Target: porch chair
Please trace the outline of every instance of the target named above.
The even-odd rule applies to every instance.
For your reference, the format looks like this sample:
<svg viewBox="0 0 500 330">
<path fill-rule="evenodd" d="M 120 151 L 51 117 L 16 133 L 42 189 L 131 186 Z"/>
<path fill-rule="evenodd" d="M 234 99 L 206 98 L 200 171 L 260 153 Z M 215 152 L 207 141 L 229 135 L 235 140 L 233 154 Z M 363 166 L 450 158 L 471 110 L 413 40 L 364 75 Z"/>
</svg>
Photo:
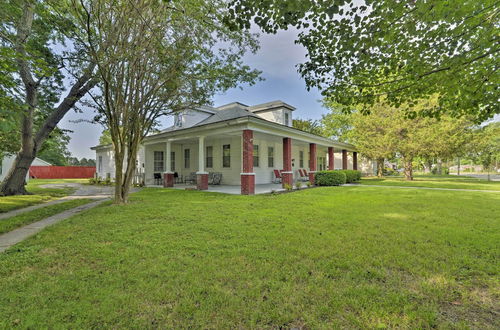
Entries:
<svg viewBox="0 0 500 330">
<path fill-rule="evenodd" d="M 308 177 L 304 172 L 306 171 L 302 169 L 298 169 L 299 175 L 299 180 L 304 181 L 308 181 Z"/>
<path fill-rule="evenodd" d="M 157 185 L 162 185 L 162 177 L 161 173 L 155 173 L 153 174 L 154 184 Z"/>
<path fill-rule="evenodd" d="M 190 174 L 185 177 L 185 183 L 197 184 L 196 183 L 197 179 L 196 172 L 191 172 Z"/>
<path fill-rule="evenodd" d="M 282 181 L 282 177 L 280 171 L 276 169 L 273 170 L 275 178 L 273 181 L 273 183 L 281 183 Z"/>
</svg>

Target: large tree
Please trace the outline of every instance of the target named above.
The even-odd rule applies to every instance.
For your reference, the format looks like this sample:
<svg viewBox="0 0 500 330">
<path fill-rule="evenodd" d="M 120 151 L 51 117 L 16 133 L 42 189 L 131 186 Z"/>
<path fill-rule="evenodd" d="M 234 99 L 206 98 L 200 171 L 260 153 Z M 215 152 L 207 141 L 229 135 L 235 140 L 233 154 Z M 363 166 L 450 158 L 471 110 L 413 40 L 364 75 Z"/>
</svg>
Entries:
<svg viewBox="0 0 500 330">
<path fill-rule="evenodd" d="M 98 111 L 97 120 L 109 130 L 113 146 L 115 165 L 115 202 L 120 204 L 128 201 L 129 189 L 135 174 L 138 148 L 143 140 L 155 126 L 159 118 L 190 107 L 209 103 L 214 93 L 234 87 L 243 82 L 252 83 L 258 76 L 259 72 L 252 70 L 240 61 L 246 50 L 255 50 L 257 46 L 254 36 L 240 30 L 231 30 L 221 20 L 227 13 L 226 1 L 202 0 L 163 1 L 151 0 L 128 1 L 86 0 L 73 0 L 72 8 L 78 18 L 77 24 L 85 30 L 84 45 L 97 65 L 99 80 L 99 94 L 93 97 Z"/>
<path fill-rule="evenodd" d="M 320 1 L 314 0 L 269 0 L 256 2 L 252 0 L 232 0 L 231 5 L 231 16 L 227 18 L 228 24 L 250 28 L 252 21 L 265 31 L 274 33 L 279 29 L 294 26 L 301 30 L 297 42 L 305 46 L 308 52 L 307 61 L 299 66 L 299 71 L 305 79 L 308 87 L 317 87 L 334 101 L 346 105 L 362 105 L 361 111 L 369 112 L 370 106 L 382 100 L 396 107 L 405 104 L 400 109 L 412 117 L 415 113 L 414 104 L 436 93 L 440 95 L 437 104 L 420 113 L 432 117 L 447 113 L 453 116 L 472 115 L 476 122 L 481 122 L 500 112 L 498 97 L 498 87 L 500 83 L 499 56 L 500 46 L 499 27 L 500 3 L 496 0 L 417 1 L 367 0 Z"/>
<path fill-rule="evenodd" d="M 0 80 L 0 106 L 7 107 L 0 118 L 0 128 L 4 130 L 17 130 L 20 134 L 20 147 L 13 165 L 0 186 L 0 195 L 26 194 L 25 181 L 30 165 L 41 149 L 43 144 L 65 115 L 96 83 L 93 79 L 95 65 L 89 61 L 86 54 L 72 45 L 77 32 L 71 16 L 64 9 L 66 1 L 48 1 L 21 0 L 2 2 L 0 18 L 0 69 L 2 74 Z M 63 80 L 66 78 L 68 89 L 64 90 Z"/>
<path fill-rule="evenodd" d="M 469 145 L 469 155 L 476 161 L 483 165 L 483 170 L 486 170 L 488 174 L 488 180 L 490 180 L 490 172 L 493 164 L 497 164 L 500 159 L 500 122 L 493 122 L 483 127 L 479 128 L 474 132 L 472 141 Z"/>
<path fill-rule="evenodd" d="M 429 118 L 418 115 L 412 119 L 404 115 L 405 109 L 393 107 L 386 103 L 381 102 L 371 106 L 369 115 L 364 114 L 358 109 L 351 110 L 348 114 L 334 103 L 324 102 L 332 107 L 331 114 L 324 116 L 329 119 L 323 121 L 324 131 L 339 132 L 339 126 L 333 118 L 341 117 L 348 130 L 341 130 L 344 141 L 355 144 L 360 152 L 367 157 L 376 160 L 378 165 L 378 175 L 381 177 L 384 159 L 396 157 L 400 157 L 404 165 L 406 179 L 413 180 L 413 163 L 415 157 L 449 159 L 462 153 L 467 142 L 470 138 L 470 133 L 473 127 L 472 122 L 464 118 L 458 120 L 445 115 L 440 118 Z M 420 101 L 414 108 L 418 113 L 423 112 L 436 103 L 437 97 L 433 95 L 430 99 Z"/>
</svg>

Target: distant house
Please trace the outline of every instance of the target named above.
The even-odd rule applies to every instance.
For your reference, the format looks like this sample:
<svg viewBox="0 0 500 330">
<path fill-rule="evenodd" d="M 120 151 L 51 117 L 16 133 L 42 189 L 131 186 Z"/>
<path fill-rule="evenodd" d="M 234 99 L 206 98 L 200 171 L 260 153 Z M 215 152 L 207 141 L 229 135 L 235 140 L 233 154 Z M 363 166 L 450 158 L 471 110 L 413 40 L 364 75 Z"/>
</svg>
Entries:
<svg viewBox="0 0 500 330">
<path fill-rule="evenodd" d="M 241 194 L 254 194 L 255 184 L 268 184 L 279 181 L 276 174 L 282 178 L 281 182 L 291 184 L 302 177 L 305 169 L 312 178 L 315 171 L 330 169 L 358 169 L 358 157 L 355 146 L 306 132 L 292 127 L 292 115 L 295 107 L 281 101 L 273 101 L 267 103 L 250 106 L 237 102 L 217 107 L 204 106 L 179 112 L 174 119 L 174 125 L 158 133 L 146 137 L 138 153 L 137 168 L 147 185 L 163 185 L 167 187 L 180 182 L 197 184 L 198 189 L 205 190 L 214 179 L 219 183 L 227 185 L 241 185 Z M 90 148 L 96 151 L 97 175 L 102 178 L 115 177 L 114 153 L 111 145 L 100 145 Z M 373 164 L 361 165 L 363 172 L 373 173 Z"/>
<path fill-rule="evenodd" d="M 14 161 L 16 156 L 13 154 L 8 154 L 1 158 L 0 159 L 0 181 L 2 181 L 7 174 L 11 167 Z M 32 164 L 32 166 L 50 166 L 53 165 L 39 158 L 35 158 Z M 29 174 L 28 172 L 26 179 L 27 182 L 29 179 Z"/>
</svg>

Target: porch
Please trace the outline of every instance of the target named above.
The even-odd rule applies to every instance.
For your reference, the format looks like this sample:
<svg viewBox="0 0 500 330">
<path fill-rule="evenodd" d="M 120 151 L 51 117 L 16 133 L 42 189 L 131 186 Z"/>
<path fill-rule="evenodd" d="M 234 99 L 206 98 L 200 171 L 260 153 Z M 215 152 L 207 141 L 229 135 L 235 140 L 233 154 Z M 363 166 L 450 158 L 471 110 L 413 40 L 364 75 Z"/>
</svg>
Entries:
<svg viewBox="0 0 500 330">
<path fill-rule="evenodd" d="M 145 182 L 147 186 L 161 186 L 179 189 L 195 189 L 234 194 L 260 194 L 283 190 L 285 185 L 294 186 L 294 182 L 299 181 L 309 181 L 314 185 L 314 174 L 317 170 L 357 168 L 357 155 L 350 146 L 283 126 L 278 130 L 251 129 L 247 126 L 230 126 L 220 130 L 202 133 L 198 131 L 187 134 L 174 133 L 148 141 L 145 145 Z"/>
<path fill-rule="evenodd" d="M 240 195 L 241 193 L 241 185 L 209 185 L 207 189 L 203 191 Z M 268 183 L 270 184 L 255 184 L 255 194 L 264 194 L 283 191 L 285 190 L 282 186 L 282 184 Z M 182 190 L 197 190 L 197 184 L 176 184 L 170 188 Z M 163 188 L 163 185 L 149 185 L 149 187 Z"/>
</svg>

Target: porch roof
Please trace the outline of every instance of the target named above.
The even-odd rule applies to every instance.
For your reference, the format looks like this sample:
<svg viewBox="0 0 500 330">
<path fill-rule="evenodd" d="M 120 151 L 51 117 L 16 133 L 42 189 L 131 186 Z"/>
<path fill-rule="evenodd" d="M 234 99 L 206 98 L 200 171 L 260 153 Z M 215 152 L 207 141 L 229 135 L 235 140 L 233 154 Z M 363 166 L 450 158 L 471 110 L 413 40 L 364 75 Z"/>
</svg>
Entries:
<svg viewBox="0 0 500 330">
<path fill-rule="evenodd" d="M 199 136 L 208 136 L 216 134 L 227 133 L 245 129 L 249 129 L 273 135 L 288 137 L 310 143 L 314 143 L 325 146 L 330 146 L 343 149 L 350 151 L 357 151 L 354 145 L 337 141 L 300 130 L 296 128 L 272 122 L 251 114 L 246 115 L 242 115 L 235 117 L 224 118 L 219 117 L 220 120 L 212 121 L 208 121 L 191 127 L 162 132 L 149 136 L 144 139 L 145 144 L 160 142 L 163 140 L 172 140 L 172 141 Z"/>
</svg>

